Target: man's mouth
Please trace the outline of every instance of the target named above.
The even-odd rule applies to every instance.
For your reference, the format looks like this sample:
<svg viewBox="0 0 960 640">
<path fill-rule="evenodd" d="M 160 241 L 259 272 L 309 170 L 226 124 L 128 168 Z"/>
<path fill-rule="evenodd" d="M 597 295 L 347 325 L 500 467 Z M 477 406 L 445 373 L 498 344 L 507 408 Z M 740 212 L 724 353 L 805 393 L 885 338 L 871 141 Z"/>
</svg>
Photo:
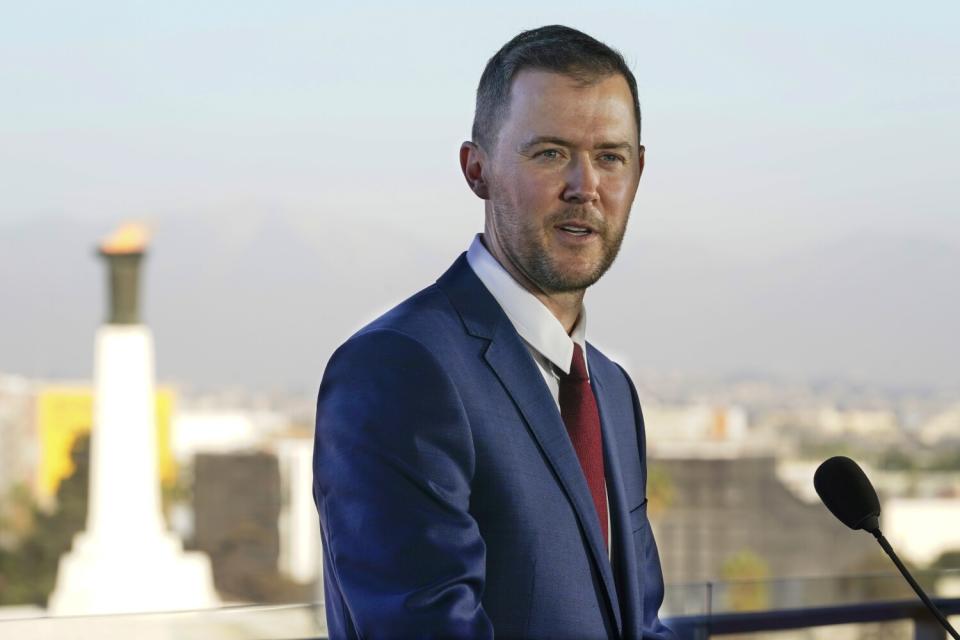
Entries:
<svg viewBox="0 0 960 640">
<path fill-rule="evenodd" d="M 595 232 L 589 227 L 572 224 L 562 224 L 555 227 L 574 236 L 587 236 Z"/>
</svg>

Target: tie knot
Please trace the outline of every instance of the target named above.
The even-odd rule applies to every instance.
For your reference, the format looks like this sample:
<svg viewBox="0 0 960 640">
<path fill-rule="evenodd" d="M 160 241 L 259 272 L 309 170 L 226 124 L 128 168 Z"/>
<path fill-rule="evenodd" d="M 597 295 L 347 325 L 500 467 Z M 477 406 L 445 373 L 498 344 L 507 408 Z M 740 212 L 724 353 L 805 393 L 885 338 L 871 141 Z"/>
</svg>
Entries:
<svg viewBox="0 0 960 640">
<path fill-rule="evenodd" d="M 588 378 L 583 352 L 579 344 L 575 343 L 574 346 L 574 350 L 571 362 L 570 370 L 566 377 L 566 378 L 571 380 L 586 381 Z"/>
</svg>

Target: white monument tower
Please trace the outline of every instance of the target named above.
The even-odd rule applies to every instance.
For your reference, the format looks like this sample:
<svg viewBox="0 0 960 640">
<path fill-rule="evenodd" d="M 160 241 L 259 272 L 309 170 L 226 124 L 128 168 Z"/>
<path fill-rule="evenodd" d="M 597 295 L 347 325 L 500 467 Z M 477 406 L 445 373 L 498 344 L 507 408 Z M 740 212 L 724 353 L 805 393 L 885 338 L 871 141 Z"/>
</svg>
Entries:
<svg viewBox="0 0 960 640">
<path fill-rule="evenodd" d="M 59 615 L 182 610 L 217 606 L 209 558 L 200 552 L 184 552 L 180 540 L 166 529 L 162 515 L 157 462 L 154 380 L 154 351 L 151 331 L 140 321 L 138 310 L 139 273 L 147 242 L 146 230 L 140 225 L 124 225 L 101 245 L 98 252 L 108 263 L 110 296 L 108 321 L 97 331 L 95 343 L 95 406 L 91 448 L 89 497 L 86 530 L 76 535 L 71 552 L 61 557 L 55 590 L 49 600 L 49 613 Z"/>
</svg>

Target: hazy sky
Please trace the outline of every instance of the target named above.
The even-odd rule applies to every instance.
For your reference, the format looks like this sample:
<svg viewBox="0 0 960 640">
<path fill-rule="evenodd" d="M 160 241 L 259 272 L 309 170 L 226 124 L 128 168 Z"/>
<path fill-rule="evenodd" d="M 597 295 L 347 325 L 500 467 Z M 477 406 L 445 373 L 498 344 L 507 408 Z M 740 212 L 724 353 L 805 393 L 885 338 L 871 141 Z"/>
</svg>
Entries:
<svg viewBox="0 0 960 640">
<path fill-rule="evenodd" d="M 839 376 L 886 384 L 960 386 L 960 286 L 960 181 L 956 177 L 960 144 L 960 6 L 956 2 L 884 3 L 659 2 L 563 3 L 154 2 L 4 3 L 0 25 L 0 306 L 0 371 L 81 377 L 90 375 L 92 332 L 102 317 L 103 273 L 90 255 L 94 243 L 123 218 L 147 219 L 158 233 L 147 271 L 147 318 L 157 335 L 160 376 L 190 382 L 312 388 L 333 348 L 361 324 L 436 278 L 482 227 L 482 204 L 466 189 L 457 164 L 457 148 L 469 133 L 476 82 L 488 57 L 519 30 L 553 22 L 576 26 L 620 49 L 638 76 L 648 161 L 621 259 L 586 300 L 591 309 L 589 337 L 635 370 L 673 370 L 697 373 L 765 372 L 796 376 Z"/>
</svg>

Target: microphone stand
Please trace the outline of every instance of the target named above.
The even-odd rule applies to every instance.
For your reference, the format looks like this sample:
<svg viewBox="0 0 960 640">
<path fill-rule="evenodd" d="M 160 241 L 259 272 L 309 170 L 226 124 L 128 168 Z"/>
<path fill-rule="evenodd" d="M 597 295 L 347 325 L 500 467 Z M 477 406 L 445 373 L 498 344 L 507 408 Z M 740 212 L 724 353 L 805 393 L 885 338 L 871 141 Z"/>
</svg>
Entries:
<svg viewBox="0 0 960 640">
<path fill-rule="evenodd" d="M 870 532 L 877 540 L 880 545 L 892 560 L 898 569 L 922 601 L 927 607 L 937 620 L 952 637 L 956 640 L 960 640 L 958 633 L 930 599 L 921 587 L 915 580 L 900 560 L 889 543 L 883 535 L 878 527 Z"/>
</svg>

